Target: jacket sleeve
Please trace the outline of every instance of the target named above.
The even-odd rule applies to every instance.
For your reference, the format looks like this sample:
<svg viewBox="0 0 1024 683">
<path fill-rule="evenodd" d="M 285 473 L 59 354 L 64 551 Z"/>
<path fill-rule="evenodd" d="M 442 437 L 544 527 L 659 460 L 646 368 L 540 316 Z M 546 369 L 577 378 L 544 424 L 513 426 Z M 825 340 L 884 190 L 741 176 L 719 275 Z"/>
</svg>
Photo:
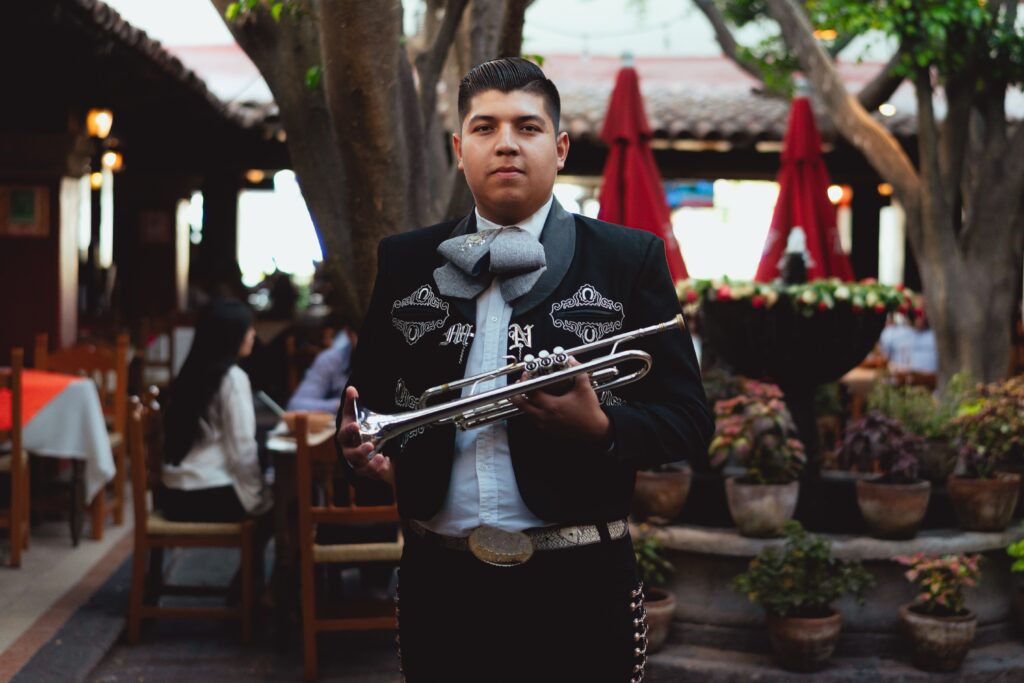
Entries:
<svg viewBox="0 0 1024 683">
<path fill-rule="evenodd" d="M 387 290 L 388 276 L 388 247 L 389 239 L 385 238 L 379 243 L 377 273 L 367 313 L 360 330 L 358 341 L 352 354 L 351 371 L 346 387 L 353 386 L 359 391 L 359 404 L 378 412 L 386 412 L 392 409 L 394 388 L 381 381 L 382 371 L 389 359 L 384 338 L 390 326 L 389 315 L 389 298 Z M 338 409 L 336 424 L 340 429 L 344 399 Z"/>
<path fill-rule="evenodd" d="M 688 328 L 652 335 L 629 346 L 647 351 L 654 361 L 651 370 L 645 378 L 615 391 L 625 402 L 603 408 L 612 424 L 614 444 L 611 455 L 616 464 L 643 469 L 674 461 L 687 460 L 697 469 L 707 468 L 707 448 L 714 431 L 714 420 L 707 404 L 696 356 Z M 682 312 L 668 271 L 663 242 L 654 238 L 648 247 L 627 313 L 629 330 L 667 321 Z"/>
</svg>

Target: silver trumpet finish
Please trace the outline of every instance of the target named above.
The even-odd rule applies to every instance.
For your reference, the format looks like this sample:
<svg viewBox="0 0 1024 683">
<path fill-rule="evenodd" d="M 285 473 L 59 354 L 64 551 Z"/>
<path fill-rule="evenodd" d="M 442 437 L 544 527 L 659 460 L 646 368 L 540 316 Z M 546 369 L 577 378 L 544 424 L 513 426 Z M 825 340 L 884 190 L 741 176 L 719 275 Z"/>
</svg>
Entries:
<svg viewBox="0 0 1024 683">
<path fill-rule="evenodd" d="M 680 313 L 671 320 L 617 335 L 566 350 L 556 348 L 553 353 L 540 352 L 538 359 L 531 357 L 487 372 L 434 387 L 424 392 L 417 409 L 397 414 L 376 413 L 355 403 L 355 414 L 362 443 L 372 443 L 374 448 L 368 457 L 372 458 L 390 440 L 421 427 L 451 424 L 462 430 L 478 427 L 515 416 L 523 412 L 512 403 L 512 397 L 572 379 L 586 372 L 595 391 L 604 391 L 639 380 L 649 372 L 653 364 L 650 354 L 639 350 L 616 351 L 619 344 L 673 329 L 686 329 L 683 317 Z M 518 376 L 524 372 L 532 376 L 528 379 L 479 393 L 472 393 L 430 406 L 437 397 L 501 377 L 512 375 Z M 569 367 L 568 358 L 611 346 L 611 351 L 604 356 Z M 637 367 L 626 374 L 617 366 L 634 363 Z"/>
</svg>

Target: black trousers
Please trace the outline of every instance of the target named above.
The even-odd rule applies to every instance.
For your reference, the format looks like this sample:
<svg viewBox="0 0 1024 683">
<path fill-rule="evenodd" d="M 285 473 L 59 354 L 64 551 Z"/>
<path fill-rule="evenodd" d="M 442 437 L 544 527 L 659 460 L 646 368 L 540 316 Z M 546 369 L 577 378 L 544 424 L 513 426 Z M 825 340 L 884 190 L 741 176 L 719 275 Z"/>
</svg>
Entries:
<svg viewBox="0 0 1024 683">
<path fill-rule="evenodd" d="M 398 618 L 400 659 L 406 683 L 460 683 L 549 682 L 624 683 L 642 680 L 646 648 L 643 604 L 630 536 L 576 548 L 536 552 L 527 563 L 514 567 L 496 567 L 483 563 L 468 552 L 440 547 L 407 530 L 399 578 Z"/>
</svg>

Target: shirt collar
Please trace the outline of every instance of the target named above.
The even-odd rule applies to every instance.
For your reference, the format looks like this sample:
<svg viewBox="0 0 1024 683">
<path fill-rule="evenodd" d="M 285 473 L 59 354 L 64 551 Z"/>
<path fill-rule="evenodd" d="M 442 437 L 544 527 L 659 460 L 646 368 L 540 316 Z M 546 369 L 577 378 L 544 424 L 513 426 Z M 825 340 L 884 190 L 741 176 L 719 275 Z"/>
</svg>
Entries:
<svg viewBox="0 0 1024 683">
<path fill-rule="evenodd" d="M 539 210 L 523 221 L 515 224 L 518 227 L 529 233 L 536 238 L 539 238 L 553 203 L 553 194 Z M 478 209 L 474 209 L 478 231 L 507 227 L 495 223 L 485 218 L 480 214 Z"/>
</svg>

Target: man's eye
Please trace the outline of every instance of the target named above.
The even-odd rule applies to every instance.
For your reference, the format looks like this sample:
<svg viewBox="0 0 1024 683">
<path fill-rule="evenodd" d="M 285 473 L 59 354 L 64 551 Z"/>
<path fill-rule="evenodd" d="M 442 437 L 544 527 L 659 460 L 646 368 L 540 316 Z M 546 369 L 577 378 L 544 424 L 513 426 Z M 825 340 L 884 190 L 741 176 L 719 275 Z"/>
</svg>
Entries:
<svg viewBox="0 0 1024 683">
<path fill-rule="evenodd" d="M 540 128 L 534 125 L 525 125 L 522 129 L 531 132 L 540 132 Z"/>
<path fill-rule="evenodd" d="M 481 125 L 474 128 L 474 132 L 484 132 L 491 129 L 491 126 L 487 125 Z"/>
</svg>

